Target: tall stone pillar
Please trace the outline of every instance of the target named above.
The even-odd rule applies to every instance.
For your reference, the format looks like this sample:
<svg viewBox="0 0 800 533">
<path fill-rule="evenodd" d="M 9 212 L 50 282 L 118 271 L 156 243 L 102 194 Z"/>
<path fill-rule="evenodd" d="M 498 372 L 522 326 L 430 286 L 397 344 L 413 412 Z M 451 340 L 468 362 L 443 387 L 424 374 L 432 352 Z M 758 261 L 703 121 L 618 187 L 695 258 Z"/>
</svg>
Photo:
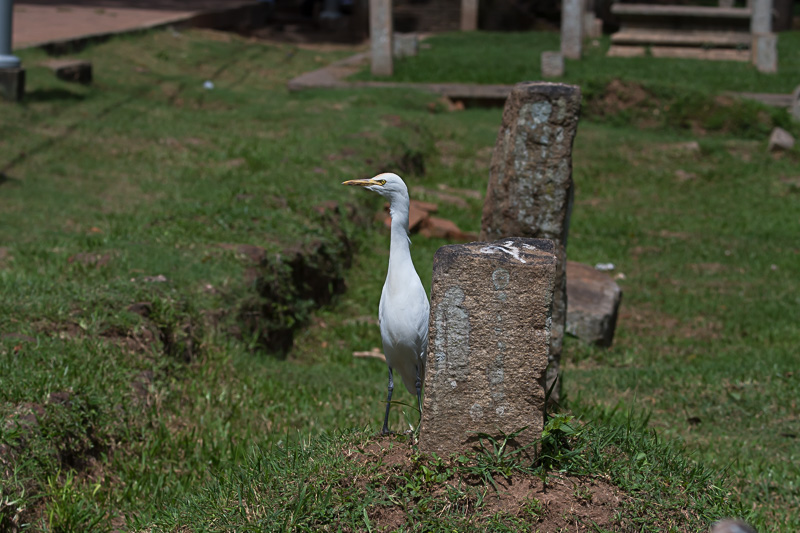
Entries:
<svg viewBox="0 0 800 533">
<path fill-rule="evenodd" d="M 478 27 L 478 0 L 461 0 L 461 16 L 460 27 L 461 31 L 475 31 Z"/>
<path fill-rule="evenodd" d="M 513 238 L 496 242 L 443 246 L 434 256 L 428 353 L 423 414 L 419 444 L 421 450 L 443 456 L 479 446 L 478 432 L 498 437 L 523 430 L 508 446 L 515 447 L 528 445 L 540 438 L 544 424 L 545 398 L 543 378 L 548 362 L 551 314 L 556 265 L 553 242 L 549 240 Z"/>
<path fill-rule="evenodd" d="M 580 59 L 582 52 L 583 26 L 584 24 L 584 0 L 562 0 L 561 27 L 561 51 L 564 57 L 571 59 Z"/>
<path fill-rule="evenodd" d="M 393 37 L 392 4 L 391 0 L 369 0 L 370 17 L 371 71 L 374 76 L 391 76 L 393 72 Z"/>
<path fill-rule="evenodd" d="M 502 121 L 490 165 L 490 173 L 482 219 L 481 240 L 491 241 L 514 236 L 547 239 L 555 241 L 554 252 L 558 259 L 555 284 L 547 384 L 548 390 L 560 372 L 560 363 L 566 319 L 566 246 L 573 199 L 573 188 L 571 150 L 579 119 L 581 98 L 580 88 L 572 85 L 543 82 L 528 82 L 515 85 L 505 104 Z M 560 395 L 559 386 L 553 389 L 552 399 L 557 401 Z"/>
<path fill-rule="evenodd" d="M 751 6 L 752 11 L 751 22 L 751 34 L 764 34 L 771 33 L 772 29 L 772 0 L 753 0 Z"/>
</svg>

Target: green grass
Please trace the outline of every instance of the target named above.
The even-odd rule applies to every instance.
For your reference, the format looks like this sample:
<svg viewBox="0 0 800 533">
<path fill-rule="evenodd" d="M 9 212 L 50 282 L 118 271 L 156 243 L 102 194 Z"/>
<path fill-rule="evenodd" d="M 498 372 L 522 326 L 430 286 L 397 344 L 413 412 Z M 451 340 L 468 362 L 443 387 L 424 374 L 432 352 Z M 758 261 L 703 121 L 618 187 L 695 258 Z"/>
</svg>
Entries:
<svg viewBox="0 0 800 533">
<path fill-rule="evenodd" d="M 789 93 L 798 85 L 797 75 L 800 70 L 800 57 L 796 52 L 800 44 L 800 32 L 780 32 L 778 42 L 779 70 L 777 74 L 761 74 L 749 63 L 723 61 L 702 61 L 685 59 L 623 58 L 605 57 L 611 41 L 609 35 L 584 44 L 584 57 L 580 60 L 566 60 L 565 76 L 557 81 L 579 84 L 606 82 L 617 79 L 651 85 L 666 86 L 676 90 L 718 93 L 729 91 Z M 453 33 L 437 35 L 425 40 L 418 56 L 396 61 L 392 80 L 406 82 L 455 82 L 488 84 L 492 83 L 513 84 L 520 81 L 541 79 L 541 52 L 560 50 L 560 35 L 555 32 L 479 32 L 475 33 Z M 356 79 L 371 79 L 367 71 L 357 74 Z"/>
<path fill-rule="evenodd" d="M 487 439 L 481 451 L 446 459 L 417 453 L 404 435 L 377 442 L 372 431 L 341 432 L 291 444 L 287 442 L 255 449 L 241 464 L 224 472 L 191 498 L 157 517 L 152 531 L 197 530 L 277 531 L 382 530 L 403 531 L 555 531 L 553 524 L 568 520 L 568 527 L 558 527 L 561 532 L 579 526 L 588 531 L 699 531 L 721 516 L 741 515 L 744 510 L 728 500 L 718 475 L 689 461 L 682 451 L 647 433 L 632 418 L 616 417 L 615 423 L 580 425 L 570 417 L 556 416 L 546 427 L 551 436 L 543 438 L 541 455 L 531 463 L 504 448 L 505 439 Z M 573 509 L 592 501 L 596 487 L 581 481 L 581 476 L 603 478 L 631 495 L 619 504 L 611 520 L 613 529 L 600 528 L 593 518 L 584 518 Z M 549 484 L 551 493 L 564 483 L 576 483 L 571 506 L 544 505 L 538 498 L 549 494 L 540 481 Z M 517 485 L 529 481 L 533 487 L 520 503 L 497 505 L 512 493 L 512 478 Z"/>
<path fill-rule="evenodd" d="M 166 31 L 113 40 L 80 53 L 94 64 L 96 82 L 88 88 L 60 82 L 36 63 L 45 57 L 39 50 L 21 52 L 28 71 L 28 98 L 23 105 L 0 104 L 0 415 L 0 529 L 27 522 L 33 530 L 87 531 L 99 513 L 98 530 L 202 521 L 210 516 L 245 526 L 230 508 L 230 491 L 254 472 L 268 470 L 324 484 L 304 477 L 315 465 L 299 460 L 315 449 L 337 475 L 337 446 L 367 440 L 382 417 L 386 370 L 382 361 L 354 359 L 351 352 L 381 345 L 375 316 L 389 252 L 386 231 L 371 220 L 382 199 L 338 185 L 342 180 L 400 167 L 415 198 L 440 202 L 439 214 L 469 231 L 479 231 L 481 200 L 465 196 L 466 208 L 439 201 L 434 192 L 439 184 L 483 192 L 501 110 L 473 109 L 457 113 L 430 112 L 431 96 L 403 91 L 317 91 L 292 95 L 284 89 L 288 78 L 345 55 L 262 44 L 218 33 L 193 31 L 175 35 Z M 796 351 L 800 330 L 793 319 L 798 283 L 796 229 L 798 152 L 772 157 L 760 130 L 691 135 L 685 128 L 636 128 L 621 117 L 605 117 L 602 122 L 582 121 L 575 147 L 576 202 L 570 236 L 570 258 L 590 263 L 613 261 L 625 275 L 623 311 L 614 348 L 605 351 L 567 342 L 563 376 L 569 405 L 599 435 L 615 434 L 626 422 L 605 415 L 616 406 L 650 413 L 655 438 L 638 429 L 624 431 L 634 461 L 616 475 L 611 464 L 602 467 L 628 490 L 650 492 L 658 479 L 696 481 L 695 492 L 663 496 L 673 507 L 701 496 L 709 479 L 701 467 L 686 479 L 673 468 L 643 469 L 635 457 L 692 457 L 718 471 L 728 468 L 736 495 L 762 528 L 797 531 L 800 490 L 797 485 Z M 348 288 L 327 306 L 305 294 L 268 292 L 284 306 L 249 331 L 240 312 L 265 303 L 264 287 L 287 287 L 294 250 L 321 247 L 352 267 L 329 268 Z M 264 351 L 258 336 L 260 326 L 296 326 L 294 348 L 287 354 Z M 433 253 L 447 241 L 413 236 L 412 256 L 428 291 Z M 394 407 L 391 424 L 396 431 L 416 422 L 414 409 Z M 256 264 L 228 245 L 251 244 L 264 249 L 263 265 Z M 342 516 L 358 525 L 360 503 L 334 492 L 329 497 L 348 498 Z M 250 479 L 254 504 L 272 492 L 263 479 Z M 711 514 L 737 511 L 709 490 Z M 308 506 L 291 516 L 316 525 L 325 519 Z M 408 156 L 425 161 L 424 174 L 401 168 Z M 317 205 L 335 201 L 341 214 L 319 215 Z M 688 452 L 661 453 L 679 446 L 646 441 L 683 441 Z M 674 144 L 699 139 L 700 151 L 683 151 Z M 271 502 L 258 517 L 284 511 Z M 640 505 L 631 511 L 631 520 L 651 512 Z M 298 457 L 294 465 L 283 464 L 282 452 Z M 697 515 L 700 526 L 722 516 Z M 366 427 L 365 433 L 339 437 L 341 432 Z M 398 389 L 398 401 L 414 402 Z"/>
</svg>

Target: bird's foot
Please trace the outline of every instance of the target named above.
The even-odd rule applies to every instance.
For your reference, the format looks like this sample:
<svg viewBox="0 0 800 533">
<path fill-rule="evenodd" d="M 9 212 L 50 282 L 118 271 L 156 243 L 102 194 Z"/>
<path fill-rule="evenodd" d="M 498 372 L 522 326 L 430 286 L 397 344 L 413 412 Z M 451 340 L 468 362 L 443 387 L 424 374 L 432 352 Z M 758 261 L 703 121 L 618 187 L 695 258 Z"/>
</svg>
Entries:
<svg viewBox="0 0 800 533">
<path fill-rule="evenodd" d="M 381 431 L 379 436 L 383 436 L 392 435 L 393 433 L 388 427 L 384 426 Z"/>
</svg>

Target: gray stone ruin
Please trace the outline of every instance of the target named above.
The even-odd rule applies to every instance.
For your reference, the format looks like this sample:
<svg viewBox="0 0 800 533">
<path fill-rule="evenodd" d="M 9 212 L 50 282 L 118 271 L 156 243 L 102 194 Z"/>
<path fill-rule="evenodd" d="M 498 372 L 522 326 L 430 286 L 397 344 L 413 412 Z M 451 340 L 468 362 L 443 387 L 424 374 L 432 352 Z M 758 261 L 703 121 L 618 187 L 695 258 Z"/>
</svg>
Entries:
<svg viewBox="0 0 800 533">
<path fill-rule="evenodd" d="M 541 437 L 544 422 L 545 402 L 544 377 L 548 363 L 554 286 L 556 282 L 557 259 L 553 241 L 540 239 L 509 238 L 494 242 L 444 246 L 434 256 L 426 386 L 419 446 L 420 450 L 445 456 L 478 446 L 479 432 L 497 436 L 524 429 L 509 446 L 516 447 L 531 444 Z"/>
<path fill-rule="evenodd" d="M 391 0 L 369 0 L 369 19 L 371 50 L 371 71 L 374 76 L 391 76 L 393 72 L 393 37 L 392 4 Z"/>
<path fill-rule="evenodd" d="M 566 250 L 568 229 L 573 200 L 573 187 L 571 151 L 579 120 L 581 97 L 580 87 L 571 85 L 543 82 L 528 82 L 515 85 L 505 104 L 502 120 L 490 165 L 490 173 L 482 220 L 481 241 L 494 241 L 513 236 L 554 240 L 554 254 L 558 257 L 553 303 L 549 359 L 546 382 L 548 390 L 559 374 L 567 305 L 566 288 Z M 553 388 L 552 400 L 558 401 L 560 386 Z"/>
<path fill-rule="evenodd" d="M 580 59 L 582 54 L 582 47 L 583 33 L 585 21 L 585 0 L 562 0 L 561 27 L 561 52 L 565 58 L 572 59 Z"/>
</svg>

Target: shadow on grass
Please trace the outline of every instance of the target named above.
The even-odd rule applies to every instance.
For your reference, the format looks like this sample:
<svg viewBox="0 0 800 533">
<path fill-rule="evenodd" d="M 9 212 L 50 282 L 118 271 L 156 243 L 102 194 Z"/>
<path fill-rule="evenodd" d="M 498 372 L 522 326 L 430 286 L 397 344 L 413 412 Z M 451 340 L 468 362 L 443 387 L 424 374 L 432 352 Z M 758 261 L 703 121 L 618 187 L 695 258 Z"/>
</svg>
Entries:
<svg viewBox="0 0 800 533">
<path fill-rule="evenodd" d="M 83 101 L 86 96 L 61 88 L 53 88 L 51 89 L 39 89 L 28 92 L 25 93 L 25 101 L 28 103 L 38 102 L 61 101 L 71 100 L 76 101 Z"/>
</svg>

